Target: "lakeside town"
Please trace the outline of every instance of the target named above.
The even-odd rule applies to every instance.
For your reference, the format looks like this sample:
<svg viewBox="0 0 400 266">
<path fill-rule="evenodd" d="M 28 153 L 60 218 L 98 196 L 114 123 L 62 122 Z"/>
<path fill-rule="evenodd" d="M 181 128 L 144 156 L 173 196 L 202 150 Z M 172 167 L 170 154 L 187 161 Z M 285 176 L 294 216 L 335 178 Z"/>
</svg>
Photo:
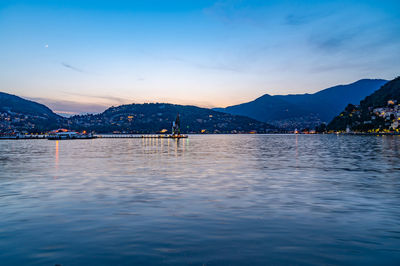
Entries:
<svg viewBox="0 0 400 266">
<path fill-rule="evenodd" d="M 400 105 L 399 103 L 398 105 L 396 100 L 389 100 L 387 105 L 386 107 L 374 108 L 372 113 L 375 115 L 371 115 L 371 120 L 363 122 L 366 124 L 372 124 L 374 120 L 378 117 L 382 117 L 385 121 L 385 125 L 390 127 L 389 131 L 394 131 L 399 132 L 400 114 Z"/>
</svg>

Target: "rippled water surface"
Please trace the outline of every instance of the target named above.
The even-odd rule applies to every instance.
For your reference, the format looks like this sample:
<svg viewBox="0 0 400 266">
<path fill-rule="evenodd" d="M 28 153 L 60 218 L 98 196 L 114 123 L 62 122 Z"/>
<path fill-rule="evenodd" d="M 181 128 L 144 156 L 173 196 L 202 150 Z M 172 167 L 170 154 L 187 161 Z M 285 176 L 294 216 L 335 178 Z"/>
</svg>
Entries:
<svg viewBox="0 0 400 266">
<path fill-rule="evenodd" d="M 225 264 L 316 264 L 400 264 L 400 137 L 345 136 L 324 135 L 312 136 L 277 135 L 194 135 L 185 140 L 131 139 L 106 139 L 59 141 L 37 140 L 0 140 L 0 265 L 87 265 L 180 264 L 208 265 Z"/>
</svg>

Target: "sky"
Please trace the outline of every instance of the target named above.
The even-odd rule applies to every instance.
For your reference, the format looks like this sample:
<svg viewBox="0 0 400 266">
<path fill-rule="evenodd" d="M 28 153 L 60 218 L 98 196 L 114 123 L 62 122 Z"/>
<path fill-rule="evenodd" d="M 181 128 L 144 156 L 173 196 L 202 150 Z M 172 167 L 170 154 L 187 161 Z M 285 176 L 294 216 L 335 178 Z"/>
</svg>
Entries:
<svg viewBox="0 0 400 266">
<path fill-rule="evenodd" d="M 250 101 L 267 93 L 272 95 L 281 94 L 312 93 L 338 84 L 347 84 L 365 78 L 392 79 L 400 75 L 400 1 L 371 0 L 323 1 L 274 1 L 270 0 L 176 1 L 161 0 L 157 1 L 47 0 L 14 1 L 0 0 L 0 91 L 31 99 L 47 105 L 54 111 L 67 114 L 100 112 L 111 106 L 131 103 L 160 102 L 195 105 L 203 107 L 223 107 Z"/>
</svg>

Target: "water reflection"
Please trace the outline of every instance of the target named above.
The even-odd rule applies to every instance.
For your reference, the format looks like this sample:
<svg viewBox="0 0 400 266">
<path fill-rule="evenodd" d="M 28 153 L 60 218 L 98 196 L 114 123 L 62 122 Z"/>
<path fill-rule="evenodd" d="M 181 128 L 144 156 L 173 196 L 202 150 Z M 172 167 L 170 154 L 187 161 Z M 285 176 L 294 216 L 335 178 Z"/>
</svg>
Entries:
<svg viewBox="0 0 400 266">
<path fill-rule="evenodd" d="M 141 147 L 143 155 L 144 154 L 152 154 L 156 155 L 161 156 L 165 153 L 169 155 L 172 154 L 176 157 L 183 156 L 184 156 L 185 153 L 187 149 L 188 143 L 186 140 L 165 138 L 167 139 L 161 138 L 143 138 L 141 142 L 142 147 Z"/>
<path fill-rule="evenodd" d="M 55 166 L 56 176 L 55 174 L 54 179 L 57 179 L 57 175 L 59 162 L 59 142 L 57 139 L 55 142 Z"/>
<path fill-rule="evenodd" d="M 59 142 L 57 139 L 55 142 L 55 162 L 56 168 L 58 167 L 59 153 Z"/>
<path fill-rule="evenodd" d="M 89 264 L 93 265 L 138 264 L 379 264 L 396 264 L 400 259 L 400 222 L 399 137 L 271 135 L 217 135 L 195 136 L 185 139 L 103 139 L 53 142 L 48 140 L 0 142 L 0 158 L 11 158 L 0 162 L 0 213 L 0 261 L 6 265 L 55 265 Z M 53 176 L 57 176 L 57 182 L 49 182 Z"/>
</svg>

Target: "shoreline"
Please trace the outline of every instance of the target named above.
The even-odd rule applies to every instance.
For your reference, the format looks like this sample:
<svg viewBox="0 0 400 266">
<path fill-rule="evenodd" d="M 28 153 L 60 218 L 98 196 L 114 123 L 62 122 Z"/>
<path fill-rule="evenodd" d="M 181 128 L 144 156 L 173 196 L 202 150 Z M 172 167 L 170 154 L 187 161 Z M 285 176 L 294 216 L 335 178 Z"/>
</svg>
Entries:
<svg viewBox="0 0 400 266">
<path fill-rule="evenodd" d="M 199 133 L 187 134 L 179 136 L 175 136 L 158 134 L 106 134 L 96 134 L 92 137 L 84 138 L 70 138 L 73 140 L 78 139 L 82 140 L 87 139 L 118 139 L 129 138 L 133 139 L 152 138 L 167 138 L 176 139 L 187 138 L 191 135 L 335 135 L 358 136 L 400 136 L 400 133 L 390 133 L 386 132 L 378 133 L 366 133 L 360 132 L 344 133 L 335 132 L 331 133 L 314 133 L 310 134 L 294 133 L 261 133 L 257 134 L 251 133 L 245 133 L 233 134 L 229 133 L 215 134 L 203 134 Z M 30 135 L 12 136 L 14 135 L 6 136 L 0 136 L 0 140 L 37 140 L 50 139 L 48 135 Z"/>
</svg>

